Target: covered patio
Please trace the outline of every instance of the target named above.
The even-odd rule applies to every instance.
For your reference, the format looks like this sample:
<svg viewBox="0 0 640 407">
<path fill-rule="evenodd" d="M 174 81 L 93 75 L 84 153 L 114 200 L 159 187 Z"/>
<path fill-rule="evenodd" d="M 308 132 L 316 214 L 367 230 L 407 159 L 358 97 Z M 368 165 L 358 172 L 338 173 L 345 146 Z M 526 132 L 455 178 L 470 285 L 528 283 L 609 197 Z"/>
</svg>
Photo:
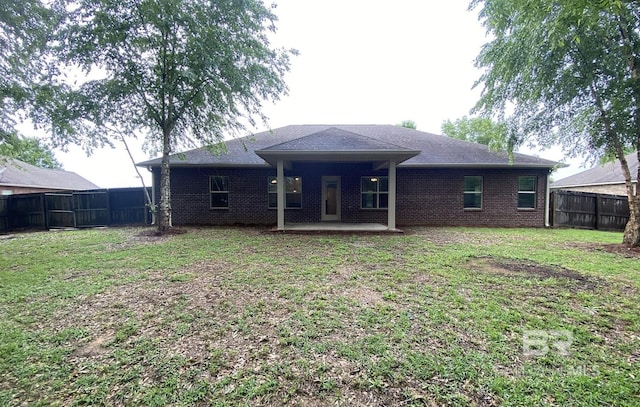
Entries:
<svg viewBox="0 0 640 407">
<path fill-rule="evenodd" d="M 277 231 L 350 231 L 369 232 L 396 231 L 396 166 L 401 163 L 419 154 L 421 152 L 335 128 L 331 128 L 318 133 L 256 151 L 255 153 L 276 169 L 277 203 Z M 368 222 L 357 223 L 341 217 L 341 198 L 343 194 L 340 174 L 328 173 L 322 175 L 321 202 L 317 202 L 322 222 L 298 223 L 285 223 L 286 194 L 285 170 L 292 168 L 295 163 L 338 164 L 368 164 L 373 171 L 387 170 L 388 189 L 385 193 L 387 200 L 387 225 Z M 372 181 L 377 182 L 378 178 L 372 177 Z"/>
</svg>

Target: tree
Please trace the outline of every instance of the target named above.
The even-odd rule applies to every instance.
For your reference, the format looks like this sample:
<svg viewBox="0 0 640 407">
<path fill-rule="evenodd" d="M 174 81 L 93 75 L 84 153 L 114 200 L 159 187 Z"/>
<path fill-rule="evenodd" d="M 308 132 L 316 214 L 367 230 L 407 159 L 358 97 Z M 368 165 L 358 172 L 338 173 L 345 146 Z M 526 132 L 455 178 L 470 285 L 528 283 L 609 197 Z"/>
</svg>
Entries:
<svg viewBox="0 0 640 407">
<path fill-rule="evenodd" d="M 169 157 L 178 146 L 205 144 L 211 145 L 222 140 L 224 130 L 237 131 L 266 118 L 260 111 L 264 100 L 277 100 L 287 89 L 282 76 L 289 70 L 289 57 L 296 51 L 270 48 L 268 35 L 275 30 L 276 15 L 259 0 L 63 0 L 57 7 L 61 10 L 70 10 L 56 37 L 58 43 L 56 54 L 58 58 L 101 78 L 88 81 L 79 86 L 64 85 L 65 97 L 50 109 L 54 118 L 54 138 L 62 143 L 77 139 L 103 141 L 107 135 L 144 133 L 151 145 L 162 150 L 158 228 L 163 232 L 172 226 L 171 217 Z"/>
<path fill-rule="evenodd" d="M 485 117 L 477 117 L 471 118 L 464 116 L 452 122 L 447 119 L 442 125 L 442 130 L 443 134 L 449 137 L 481 144 L 487 145 L 491 151 L 511 151 L 513 148 L 508 137 L 506 124 L 494 122 L 491 118 Z"/>
<path fill-rule="evenodd" d="M 40 75 L 44 68 L 45 60 L 42 56 L 46 49 L 47 37 L 54 19 L 54 14 L 38 0 L 3 0 L 0 4 L 0 141 L 12 137 L 15 133 L 14 125 L 16 120 L 16 115 L 20 113 L 27 113 L 33 105 L 35 86 L 41 79 Z"/>
<path fill-rule="evenodd" d="M 541 0 L 531 1 L 509 0 L 473 0 L 470 8 L 480 7 L 480 18 L 493 39 L 483 46 L 475 65 L 484 71 L 476 85 L 483 85 L 482 95 L 476 106 L 475 111 L 488 116 L 497 116 L 506 120 L 511 134 L 530 135 L 541 145 L 562 144 L 571 156 L 587 154 L 598 157 L 609 154 L 617 158 L 625 175 L 626 188 L 630 210 L 630 217 L 625 229 L 623 243 L 634 246 L 640 245 L 640 198 L 631 183 L 632 177 L 623 153 L 630 148 L 640 153 L 640 2 L 636 0 Z"/>
<path fill-rule="evenodd" d="M 0 159 L 8 157 L 14 158 L 39 167 L 54 169 L 61 169 L 61 165 L 57 160 L 51 150 L 40 142 L 37 138 L 31 137 L 22 138 L 14 133 L 5 135 L 0 142 Z"/>
<path fill-rule="evenodd" d="M 415 121 L 411 120 L 403 120 L 398 126 L 406 128 L 414 129 L 415 130 L 417 129 L 417 125 Z"/>
</svg>

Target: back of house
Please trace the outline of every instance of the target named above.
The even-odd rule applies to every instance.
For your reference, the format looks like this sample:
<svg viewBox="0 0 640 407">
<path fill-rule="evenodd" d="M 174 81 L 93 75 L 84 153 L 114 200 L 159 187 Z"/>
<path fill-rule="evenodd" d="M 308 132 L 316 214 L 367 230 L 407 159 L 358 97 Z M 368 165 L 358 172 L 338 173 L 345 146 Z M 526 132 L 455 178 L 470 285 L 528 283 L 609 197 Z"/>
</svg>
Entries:
<svg viewBox="0 0 640 407">
<path fill-rule="evenodd" d="M 173 225 L 219 225 L 242 224 L 276 225 L 278 229 L 285 230 L 288 224 L 328 222 L 361 223 L 384 223 L 392 230 L 398 225 L 531 227 L 544 227 L 547 221 L 549 173 L 559 163 L 516 153 L 511 161 L 506 153 L 489 151 L 486 146 L 401 127 L 388 125 L 292 125 L 227 141 L 223 153 L 215 153 L 205 147 L 170 156 L 172 213 Z M 154 200 L 159 201 L 160 158 L 137 164 L 153 171 Z"/>
</svg>

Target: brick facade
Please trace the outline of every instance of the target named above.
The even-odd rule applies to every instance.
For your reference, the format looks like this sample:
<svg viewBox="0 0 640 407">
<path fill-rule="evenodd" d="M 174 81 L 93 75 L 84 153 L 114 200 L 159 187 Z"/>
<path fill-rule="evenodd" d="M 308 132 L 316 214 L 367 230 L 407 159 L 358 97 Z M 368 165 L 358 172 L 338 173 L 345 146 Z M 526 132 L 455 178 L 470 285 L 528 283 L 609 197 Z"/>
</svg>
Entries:
<svg viewBox="0 0 640 407">
<path fill-rule="evenodd" d="M 547 169 L 424 169 L 398 167 L 397 172 L 397 225 L 531 227 L 543 227 L 545 216 L 545 192 L 548 173 Z M 220 225 L 243 224 L 275 225 L 277 218 L 276 210 L 268 208 L 268 177 L 277 175 L 275 168 L 187 168 L 173 167 L 171 173 L 173 220 L 174 225 Z M 364 176 L 387 176 L 387 170 L 373 171 L 371 163 L 348 164 L 338 163 L 294 163 L 291 169 L 285 170 L 285 176 L 302 176 L 302 209 L 285 209 L 285 223 L 321 222 L 321 176 L 341 176 L 341 222 L 373 222 L 387 224 L 387 209 L 361 209 L 360 179 Z M 483 204 L 481 210 L 464 210 L 463 205 L 464 176 L 483 176 Z M 229 176 L 229 209 L 210 209 L 209 177 L 217 175 Z M 535 209 L 518 209 L 518 176 L 537 176 L 536 205 Z M 159 167 L 154 169 L 154 185 L 159 185 Z M 156 187 L 155 198 L 159 202 L 159 191 Z"/>
<path fill-rule="evenodd" d="M 70 189 L 43 188 L 31 187 L 24 187 L 16 186 L 4 185 L 0 187 L 0 195 L 30 194 L 33 193 L 45 193 L 66 192 L 70 190 Z"/>
<path fill-rule="evenodd" d="M 556 190 L 565 190 L 579 192 L 595 193 L 599 194 L 620 195 L 627 195 L 625 182 L 614 184 L 597 185 L 585 186 L 577 186 L 567 187 L 553 188 Z M 637 188 L 637 183 L 633 183 L 634 189 Z"/>
</svg>

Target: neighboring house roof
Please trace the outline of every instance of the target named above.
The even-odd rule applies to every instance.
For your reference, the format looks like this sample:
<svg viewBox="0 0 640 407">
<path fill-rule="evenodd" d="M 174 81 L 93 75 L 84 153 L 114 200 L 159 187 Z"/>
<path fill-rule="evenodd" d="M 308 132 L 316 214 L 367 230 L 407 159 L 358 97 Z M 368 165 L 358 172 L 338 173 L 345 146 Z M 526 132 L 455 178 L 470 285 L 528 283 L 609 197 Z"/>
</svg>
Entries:
<svg viewBox="0 0 640 407">
<path fill-rule="evenodd" d="M 584 171 L 556 181 L 551 184 L 550 188 L 565 188 L 583 186 L 592 186 L 601 185 L 620 184 L 625 182 L 625 180 L 619 160 L 616 160 Z M 625 156 L 629 166 L 633 182 L 637 182 L 638 164 L 637 154 L 634 152 Z"/>
<path fill-rule="evenodd" d="M 73 172 L 41 168 L 12 158 L 2 158 L 0 161 L 0 186 L 6 186 L 30 188 L 37 188 L 63 190 L 84 190 L 99 189 L 99 187 L 84 178 Z"/>
<path fill-rule="evenodd" d="M 171 166 L 240 166 L 263 167 L 273 163 L 271 159 L 275 156 L 281 157 L 298 153 L 297 157 L 304 159 L 308 158 L 310 152 L 321 152 L 327 154 L 332 154 L 360 152 L 370 154 L 372 158 L 377 155 L 397 159 L 401 167 L 512 167 L 551 168 L 559 164 L 556 162 L 516 153 L 512 164 L 507 154 L 489 151 L 487 146 L 397 126 L 389 125 L 292 125 L 226 141 L 226 152 L 218 154 L 205 147 L 170 156 Z M 159 166 L 161 162 L 160 157 L 137 164 L 141 166 Z"/>
</svg>

